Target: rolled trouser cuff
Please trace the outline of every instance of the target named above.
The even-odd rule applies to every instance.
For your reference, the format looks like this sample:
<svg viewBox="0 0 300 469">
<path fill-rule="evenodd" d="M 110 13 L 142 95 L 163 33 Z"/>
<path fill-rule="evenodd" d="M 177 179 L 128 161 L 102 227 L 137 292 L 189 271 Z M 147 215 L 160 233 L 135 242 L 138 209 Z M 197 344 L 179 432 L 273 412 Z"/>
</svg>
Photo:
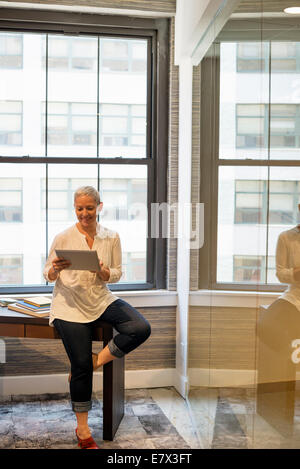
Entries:
<svg viewBox="0 0 300 469">
<path fill-rule="evenodd" d="M 112 338 L 108 343 L 108 347 L 110 351 L 110 353 L 114 356 L 118 358 L 121 358 L 126 354 L 118 348 L 114 342 L 114 341 Z"/>
<path fill-rule="evenodd" d="M 88 412 L 92 407 L 92 401 L 90 400 L 91 401 L 80 402 L 76 402 L 72 401 L 72 410 L 75 412 Z"/>
</svg>

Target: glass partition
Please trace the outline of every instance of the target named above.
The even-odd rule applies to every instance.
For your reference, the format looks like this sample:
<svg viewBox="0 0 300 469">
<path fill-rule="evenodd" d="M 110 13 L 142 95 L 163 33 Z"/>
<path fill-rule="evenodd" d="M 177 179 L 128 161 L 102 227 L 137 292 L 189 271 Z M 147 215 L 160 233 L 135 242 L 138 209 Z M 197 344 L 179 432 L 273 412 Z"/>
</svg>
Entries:
<svg viewBox="0 0 300 469">
<path fill-rule="evenodd" d="M 299 224 L 300 170 L 299 149 L 300 127 L 298 121 L 300 105 L 300 33 L 294 29 L 297 20 L 277 12 L 277 21 L 263 9 L 264 2 L 256 2 L 259 10 L 254 14 L 240 14 L 239 6 L 216 37 L 214 43 L 199 65 L 201 73 L 200 178 L 200 201 L 205 205 L 204 244 L 199 250 L 199 291 L 191 292 L 189 314 L 189 381 L 188 404 L 200 448 L 267 449 L 300 448 L 299 408 L 300 316 L 300 233 Z"/>
</svg>

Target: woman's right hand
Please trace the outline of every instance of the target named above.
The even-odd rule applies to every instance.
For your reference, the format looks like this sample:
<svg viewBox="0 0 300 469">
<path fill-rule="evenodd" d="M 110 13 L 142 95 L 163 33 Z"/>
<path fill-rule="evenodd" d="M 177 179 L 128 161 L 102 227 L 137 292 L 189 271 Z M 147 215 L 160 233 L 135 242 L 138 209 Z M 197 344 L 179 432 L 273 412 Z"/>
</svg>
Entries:
<svg viewBox="0 0 300 469">
<path fill-rule="evenodd" d="M 56 257 L 52 262 L 52 268 L 50 274 L 52 274 L 51 276 L 55 277 L 56 278 L 59 272 L 68 267 L 71 265 L 71 262 L 63 258 L 60 258 Z"/>
</svg>

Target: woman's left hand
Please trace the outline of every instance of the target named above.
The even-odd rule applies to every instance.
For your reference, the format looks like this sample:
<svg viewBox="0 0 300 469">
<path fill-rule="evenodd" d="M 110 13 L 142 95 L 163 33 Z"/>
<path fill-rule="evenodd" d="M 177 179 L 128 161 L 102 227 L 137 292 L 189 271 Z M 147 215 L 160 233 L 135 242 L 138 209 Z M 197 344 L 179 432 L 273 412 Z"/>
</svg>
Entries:
<svg viewBox="0 0 300 469">
<path fill-rule="evenodd" d="M 98 277 L 99 278 L 104 281 L 108 281 L 110 277 L 110 270 L 108 266 L 104 266 L 103 262 L 101 260 L 99 263 L 100 267 L 100 271 L 91 271 L 92 273 L 96 273 Z"/>
</svg>

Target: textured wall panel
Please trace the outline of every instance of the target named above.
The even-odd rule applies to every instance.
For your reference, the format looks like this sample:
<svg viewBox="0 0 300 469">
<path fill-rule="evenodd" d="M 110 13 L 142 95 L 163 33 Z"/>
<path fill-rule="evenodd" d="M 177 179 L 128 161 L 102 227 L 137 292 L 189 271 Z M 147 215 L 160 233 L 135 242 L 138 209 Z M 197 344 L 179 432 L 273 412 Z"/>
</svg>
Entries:
<svg viewBox="0 0 300 469">
<path fill-rule="evenodd" d="M 52 5 L 67 6 L 74 6 L 95 7 L 108 8 L 127 9 L 158 12 L 162 12 L 166 13 L 175 14 L 176 8 L 176 0 L 150 0 L 152 1 L 144 0 L 49 0 L 45 1 L 41 0 L 19 0 L 18 3 L 25 3 L 40 4 L 44 6 L 46 4 Z M 14 0 L 8 0 L 8 2 L 14 3 Z"/>
<path fill-rule="evenodd" d="M 65 373 L 69 371 L 69 361 L 62 344 L 61 340 L 10 338 L 5 338 L 6 350 L 6 364 L 0 364 L 0 372 L 1 376 L 33 375 L 40 374 L 46 374 Z M 175 368 L 176 332 L 176 312 L 175 307 L 165 307 L 163 308 L 139 308 L 139 310 L 150 322 L 152 329 L 152 333 L 149 339 L 126 357 L 126 369 L 130 370 L 164 368 Z M 102 347 L 102 343 L 98 342 L 93 342 L 93 350 L 98 353 Z"/>
<path fill-rule="evenodd" d="M 200 113 L 201 79 L 201 62 L 197 67 L 193 67 L 193 84 L 192 107 L 192 163 L 191 186 L 191 201 L 194 208 L 194 205 L 200 202 Z M 192 249 L 190 252 L 190 290 L 198 290 L 199 286 L 199 249 Z M 196 211 L 193 207 L 192 218 L 192 231 L 200 235 L 201 226 L 197 226 L 198 222 L 196 216 Z"/>
<path fill-rule="evenodd" d="M 196 368 L 223 369 L 255 370 L 256 356 L 256 348 L 257 344 L 256 335 L 257 309 L 253 308 L 236 308 L 222 307 L 218 308 L 200 307 L 190 307 L 189 316 L 189 368 Z"/>
<path fill-rule="evenodd" d="M 175 22 L 173 18 L 171 21 L 170 42 L 170 56 L 169 79 L 169 140 L 168 171 L 168 178 L 167 182 L 168 186 L 168 204 L 171 206 L 177 203 L 178 199 L 178 129 L 179 107 L 179 67 L 174 65 L 174 40 Z M 167 269 L 167 290 L 176 290 L 177 286 L 177 239 L 175 236 L 174 228 L 175 224 L 174 214 L 172 210 L 169 222 L 172 237 L 168 239 L 168 246 L 167 250 L 168 254 Z"/>
</svg>

